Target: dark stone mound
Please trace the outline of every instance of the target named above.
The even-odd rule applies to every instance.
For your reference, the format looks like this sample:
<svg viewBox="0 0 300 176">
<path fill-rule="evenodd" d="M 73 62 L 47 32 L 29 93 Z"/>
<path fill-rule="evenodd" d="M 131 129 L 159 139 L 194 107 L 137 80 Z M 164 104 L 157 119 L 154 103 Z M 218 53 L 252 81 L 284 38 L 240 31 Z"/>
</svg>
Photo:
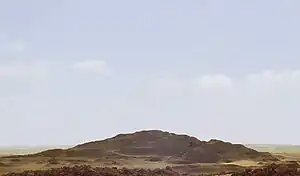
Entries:
<svg viewBox="0 0 300 176">
<path fill-rule="evenodd" d="M 213 163 L 248 159 L 262 161 L 276 161 L 277 158 L 268 153 L 259 152 L 255 150 L 246 147 L 240 144 L 234 144 L 213 139 L 207 142 L 205 141 L 201 141 L 194 137 L 186 135 L 182 135 L 156 130 L 149 130 L 147 131 L 143 131 L 127 134 L 120 134 L 114 137 L 103 140 L 90 142 L 78 145 L 72 148 L 64 150 L 60 149 L 50 150 L 35 154 L 35 156 L 56 157 L 105 157 L 114 155 L 115 157 L 123 155 L 130 156 L 135 156 L 139 155 L 148 156 L 165 157 L 170 158 L 169 163 L 183 162 L 190 163 Z"/>
</svg>

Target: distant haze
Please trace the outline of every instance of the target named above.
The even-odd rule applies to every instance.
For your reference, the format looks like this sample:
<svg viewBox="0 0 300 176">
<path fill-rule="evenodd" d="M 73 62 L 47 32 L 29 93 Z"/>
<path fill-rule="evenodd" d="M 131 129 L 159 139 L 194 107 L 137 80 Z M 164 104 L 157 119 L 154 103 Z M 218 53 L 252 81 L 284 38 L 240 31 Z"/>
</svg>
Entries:
<svg viewBox="0 0 300 176">
<path fill-rule="evenodd" d="M 0 156 L 17 155 L 23 155 L 36 153 L 50 149 L 61 148 L 63 149 L 73 147 L 71 146 L 34 146 L 36 147 L 30 146 L 12 146 L 8 147 L 0 147 Z"/>
<path fill-rule="evenodd" d="M 125 133 L 145 129 L 158 129 L 195 136 L 201 140 L 215 138 L 227 141 L 243 143 L 300 144 L 298 135 L 300 111 L 300 23 L 300 0 L 283 1 L 277 0 L 252 1 L 230 0 L 226 1 L 194 0 L 189 1 L 175 0 L 153 0 L 149 1 L 133 0 L 119 1 L 79 0 L 10 0 L 0 2 L 0 116 L 1 120 L 0 137 L 0 146 L 8 146 L 73 145 L 93 140 L 103 139 L 121 133 Z"/>
</svg>

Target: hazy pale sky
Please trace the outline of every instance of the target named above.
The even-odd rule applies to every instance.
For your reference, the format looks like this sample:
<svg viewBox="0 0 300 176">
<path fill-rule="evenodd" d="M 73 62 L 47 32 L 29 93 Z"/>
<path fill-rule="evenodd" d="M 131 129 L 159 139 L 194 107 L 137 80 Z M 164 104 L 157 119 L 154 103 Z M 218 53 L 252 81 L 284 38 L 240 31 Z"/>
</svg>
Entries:
<svg viewBox="0 0 300 176">
<path fill-rule="evenodd" d="M 109 137 L 118 133 L 124 133 L 144 129 L 162 129 L 168 131 L 193 135 L 202 140 L 213 138 L 234 142 L 257 143 L 278 143 L 299 144 L 300 102 L 300 0 L 246 0 L 213 1 L 209 0 L 147 0 L 112 0 L 108 1 L 94 0 L 9 0 L 0 2 L 0 125 L 0 145 L 50 145 L 73 144 Z"/>
</svg>

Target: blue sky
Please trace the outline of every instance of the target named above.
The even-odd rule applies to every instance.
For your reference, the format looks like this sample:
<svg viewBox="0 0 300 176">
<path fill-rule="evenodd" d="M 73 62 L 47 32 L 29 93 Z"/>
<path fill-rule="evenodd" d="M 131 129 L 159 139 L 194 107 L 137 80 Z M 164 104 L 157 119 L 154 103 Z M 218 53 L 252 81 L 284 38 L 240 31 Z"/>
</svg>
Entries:
<svg viewBox="0 0 300 176">
<path fill-rule="evenodd" d="M 73 144 L 109 137 L 116 134 L 130 132 L 143 129 L 162 129 L 168 131 L 193 135 L 202 140 L 216 138 L 232 142 L 255 143 L 300 144 L 296 134 L 299 120 L 300 86 L 300 36 L 299 13 L 300 1 L 259 0 L 243 1 L 234 0 L 224 1 L 201 1 L 157 0 L 147 1 L 129 0 L 125 1 L 73 0 L 27 0 L 0 1 L 0 116 L 1 120 L 0 137 L 2 146 L 19 145 L 58 145 Z"/>
</svg>

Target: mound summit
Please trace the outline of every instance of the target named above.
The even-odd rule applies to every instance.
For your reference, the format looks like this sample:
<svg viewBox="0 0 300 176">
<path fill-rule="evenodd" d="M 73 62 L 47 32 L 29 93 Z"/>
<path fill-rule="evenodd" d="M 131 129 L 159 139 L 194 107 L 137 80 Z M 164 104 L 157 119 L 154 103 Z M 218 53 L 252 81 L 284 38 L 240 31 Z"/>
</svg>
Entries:
<svg viewBox="0 0 300 176">
<path fill-rule="evenodd" d="M 105 157 L 112 157 L 116 158 L 120 157 L 138 157 L 147 156 L 156 157 L 171 162 L 184 163 L 182 162 L 191 163 L 205 163 L 228 162 L 238 160 L 250 159 L 253 160 L 265 161 L 276 160 L 271 154 L 254 150 L 246 147 L 240 144 L 234 144 L 213 139 L 209 141 L 201 141 L 194 137 L 186 135 L 182 135 L 156 130 L 147 130 L 126 134 L 119 134 L 114 137 L 103 140 L 90 142 L 78 145 L 72 148 L 66 149 L 59 149 L 49 150 L 35 154 L 34 155 L 49 157 L 94 157 L 98 158 Z"/>
</svg>

